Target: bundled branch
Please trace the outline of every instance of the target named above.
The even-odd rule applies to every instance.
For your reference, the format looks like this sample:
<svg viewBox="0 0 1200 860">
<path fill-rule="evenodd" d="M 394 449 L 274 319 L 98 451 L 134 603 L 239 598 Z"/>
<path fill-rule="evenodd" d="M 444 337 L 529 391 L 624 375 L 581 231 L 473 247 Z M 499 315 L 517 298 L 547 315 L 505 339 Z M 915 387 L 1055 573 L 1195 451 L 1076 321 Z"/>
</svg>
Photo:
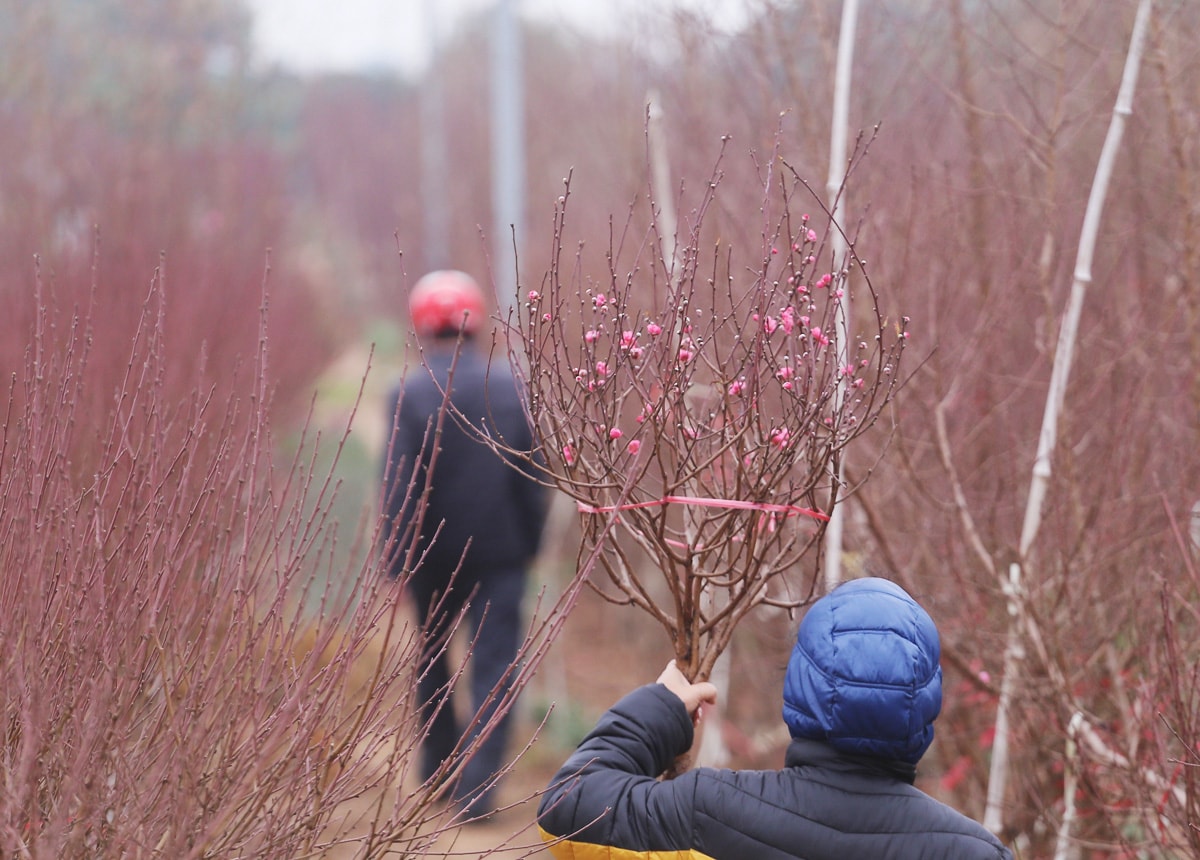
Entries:
<svg viewBox="0 0 1200 860">
<path fill-rule="evenodd" d="M 774 155 L 760 170 L 760 195 L 744 218 L 762 220 L 761 241 L 748 262 L 735 260 L 735 250 L 715 235 L 716 209 L 733 205 L 722 193 L 721 153 L 690 218 L 685 234 L 665 242 L 656 233 L 652 202 L 640 234 L 634 205 L 623 233 L 610 241 L 603 280 L 585 279 L 581 246 L 573 274 L 564 269 L 570 177 L 556 207 L 552 262 L 540 288 L 523 291 L 524 309 L 515 326 L 524 357 L 532 415 L 547 459 L 548 479 L 577 502 L 582 520 L 582 554 L 597 549 L 605 577 L 590 582 L 605 598 L 645 610 L 667 631 L 681 669 L 692 678 L 706 678 L 739 622 L 758 605 L 794 608 L 812 596 L 816 570 L 802 571 L 801 561 L 819 546 L 829 504 L 845 494 L 831 484 L 842 451 L 876 422 L 896 391 L 908 320 L 886 320 L 852 244 L 841 266 L 832 262 L 828 240 L 839 229 L 798 174 Z M 864 286 L 863 321 L 840 362 L 832 331 L 855 267 Z M 798 211 L 807 199 L 823 213 L 819 220 Z"/>
</svg>

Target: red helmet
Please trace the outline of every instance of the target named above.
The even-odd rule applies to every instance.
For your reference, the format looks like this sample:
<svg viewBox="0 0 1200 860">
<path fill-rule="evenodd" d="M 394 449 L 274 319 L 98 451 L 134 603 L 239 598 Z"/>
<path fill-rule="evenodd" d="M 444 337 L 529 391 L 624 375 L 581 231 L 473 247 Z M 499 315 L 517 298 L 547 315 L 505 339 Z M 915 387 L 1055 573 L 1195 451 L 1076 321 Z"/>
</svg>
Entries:
<svg viewBox="0 0 1200 860">
<path fill-rule="evenodd" d="M 411 322 L 419 336 L 454 336 L 461 332 L 472 336 L 482 328 L 487 311 L 484 293 L 475 280 L 463 272 L 454 270 L 440 270 L 425 274 L 410 291 L 409 304 Z"/>
</svg>

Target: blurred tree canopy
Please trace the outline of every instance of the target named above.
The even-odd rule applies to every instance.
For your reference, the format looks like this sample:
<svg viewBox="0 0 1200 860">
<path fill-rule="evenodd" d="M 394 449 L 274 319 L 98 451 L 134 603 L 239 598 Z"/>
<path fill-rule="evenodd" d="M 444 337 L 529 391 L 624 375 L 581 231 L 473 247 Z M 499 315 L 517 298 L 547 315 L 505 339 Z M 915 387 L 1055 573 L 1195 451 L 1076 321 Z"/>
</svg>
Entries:
<svg viewBox="0 0 1200 860">
<path fill-rule="evenodd" d="M 65 117 L 88 115 L 107 121 L 130 134 L 170 131 L 200 139 L 216 130 L 202 119 L 204 103 L 229 94 L 245 74 L 250 49 L 251 17 L 242 4 L 231 0 L 191 0 L 169 3 L 146 0 L 53 0 L 35 3 L 7 0 L 0 7 L 0 86 L 5 106 L 22 103 L 34 112 Z"/>
<path fill-rule="evenodd" d="M 235 370 L 255 355 L 268 249 L 280 246 L 287 226 L 283 163 L 268 141 L 246 122 L 251 18 L 240 3 L 216 0 L 178 2 L 61 0 L 33 3 L 5 0 L 0 6 L 0 157 L 8 167 L 0 175 L 0 292 L 9 308 L 0 365 L 15 368 L 33 319 L 35 278 L 44 281 L 44 299 L 66 307 L 92 307 L 91 324 L 115 353 L 92 362 L 99 379 L 111 379 L 123 362 L 120 346 L 132 330 L 153 279 L 165 282 L 168 377 L 184 388 L 193 384 L 246 385 L 251 373 Z M 273 379 L 287 401 L 317 373 L 333 347 L 333 328 L 321 319 L 310 284 L 283 264 L 271 278 L 274 330 L 288 333 L 274 351 Z"/>
</svg>

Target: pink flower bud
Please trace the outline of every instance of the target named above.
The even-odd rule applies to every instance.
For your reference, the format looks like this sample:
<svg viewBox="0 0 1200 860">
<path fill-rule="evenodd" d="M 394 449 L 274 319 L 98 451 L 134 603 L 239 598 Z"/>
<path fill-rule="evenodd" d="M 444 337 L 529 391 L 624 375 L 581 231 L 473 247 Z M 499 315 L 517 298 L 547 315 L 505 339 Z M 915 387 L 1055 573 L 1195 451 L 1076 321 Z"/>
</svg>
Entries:
<svg viewBox="0 0 1200 860">
<path fill-rule="evenodd" d="M 569 444 L 567 444 L 562 447 L 562 454 L 566 465 L 570 466 L 574 464 L 576 459 L 576 454 L 574 448 Z"/>
<path fill-rule="evenodd" d="M 809 242 L 816 242 L 818 238 L 817 233 L 812 229 L 808 229 L 806 236 L 806 240 Z"/>
<path fill-rule="evenodd" d="M 617 427 L 613 427 L 608 431 L 608 435 L 610 439 L 615 440 L 620 438 L 623 434 L 621 430 Z"/>
<path fill-rule="evenodd" d="M 658 324 L 654 322 L 649 322 L 646 327 L 647 333 L 651 336 L 658 336 L 662 331 L 662 327 Z"/>
<path fill-rule="evenodd" d="M 633 439 L 628 442 L 627 449 L 631 455 L 636 455 L 640 449 L 641 443 L 638 439 Z"/>
<path fill-rule="evenodd" d="M 599 338 L 600 334 L 598 330 L 590 329 L 585 332 L 584 338 L 587 343 L 593 343 Z"/>
</svg>

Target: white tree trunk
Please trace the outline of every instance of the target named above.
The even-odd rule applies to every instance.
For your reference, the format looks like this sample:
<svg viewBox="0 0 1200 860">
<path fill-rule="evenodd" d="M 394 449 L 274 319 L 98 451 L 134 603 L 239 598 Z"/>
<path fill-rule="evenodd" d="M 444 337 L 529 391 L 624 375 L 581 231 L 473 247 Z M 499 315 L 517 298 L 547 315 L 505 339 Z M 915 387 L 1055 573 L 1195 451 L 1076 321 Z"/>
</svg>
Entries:
<svg viewBox="0 0 1200 860">
<path fill-rule="evenodd" d="M 839 198 L 845 176 L 847 155 L 849 96 L 858 0 L 845 0 L 842 13 L 835 78 L 829 172 L 826 190 L 832 228 L 831 244 L 834 267 L 844 266 L 848 249 L 844 235 L 838 225 L 841 219 L 840 207 L 844 201 Z M 827 588 L 833 589 L 842 579 L 842 549 L 844 525 L 844 508 L 835 497 L 825 535 L 826 547 L 825 576 Z M 847 290 L 835 319 L 836 348 L 839 368 L 847 364 L 849 330 L 850 296 Z M 846 381 L 843 377 L 838 382 L 835 394 L 835 408 L 840 408 L 846 396 Z M 844 467 L 840 458 L 834 481 L 839 490 L 843 479 Z"/>
<path fill-rule="evenodd" d="M 1042 507 L 1051 474 L 1051 459 L 1057 436 L 1057 420 L 1063 406 L 1084 297 L 1092 279 L 1091 266 L 1106 193 L 1127 117 L 1132 111 L 1133 96 L 1152 4 L 1150 0 L 1141 0 L 1138 7 L 1120 88 L 1089 196 L 1081 232 L 1072 288 L 1058 340 L 1019 545 L 1018 562 L 1010 566 L 1007 586 L 1010 620 L 1001 691 L 997 709 L 996 731 L 983 825 L 996 832 L 1003 828 L 1003 807 L 1009 772 L 1008 735 L 1011 708 L 1023 650 L 1021 642 L 1026 619 L 1022 575 L 1041 521 Z"/>
</svg>

